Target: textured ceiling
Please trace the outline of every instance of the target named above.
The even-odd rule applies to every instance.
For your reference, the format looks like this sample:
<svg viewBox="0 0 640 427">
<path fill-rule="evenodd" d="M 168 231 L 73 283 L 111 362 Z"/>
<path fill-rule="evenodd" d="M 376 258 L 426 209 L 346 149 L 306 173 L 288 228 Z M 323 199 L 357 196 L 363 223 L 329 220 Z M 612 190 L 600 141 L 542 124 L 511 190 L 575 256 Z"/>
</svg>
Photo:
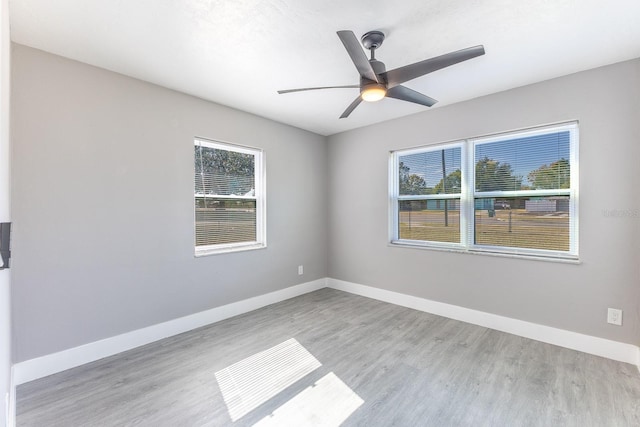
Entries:
<svg viewBox="0 0 640 427">
<path fill-rule="evenodd" d="M 337 118 L 358 94 L 358 89 L 339 89 L 278 95 L 276 90 L 299 87 L 358 84 L 358 75 L 335 31 L 352 29 L 358 37 L 369 30 L 381 30 L 388 36 L 376 55 L 390 69 L 463 48 L 483 44 L 486 50 L 485 55 L 410 81 L 405 85 L 439 100 L 432 108 L 616 62 L 640 57 L 640 0 L 552 0 L 530 1 L 508 0 L 402 0 L 396 1 L 352 0 L 11 0 L 10 5 L 11 35 L 13 41 L 137 78 L 321 134 L 327 135 L 422 111 L 429 108 L 392 99 L 361 104 L 348 119 Z"/>
</svg>

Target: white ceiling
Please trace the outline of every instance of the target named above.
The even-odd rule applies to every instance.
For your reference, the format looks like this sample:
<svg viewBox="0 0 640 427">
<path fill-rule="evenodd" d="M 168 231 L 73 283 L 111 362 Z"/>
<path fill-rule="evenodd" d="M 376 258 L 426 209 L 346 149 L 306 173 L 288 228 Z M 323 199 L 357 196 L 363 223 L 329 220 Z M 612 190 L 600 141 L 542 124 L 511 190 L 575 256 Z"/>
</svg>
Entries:
<svg viewBox="0 0 640 427">
<path fill-rule="evenodd" d="M 331 134 L 423 111 L 429 108 L 393 99 L 385 99 L 377 103 L 362 103 L 347 120 L 337 118 L 358 94 L 358 89 L 339 89 L 278 95 L 278 89 L 314 86 L 358 84 L 358 74 L 335 32 L 346 29 L 353 30 L 358 38 L 369 30 L 382 30 L 387 37 L 376 55 L 390 69 L 456 50 L 481 44 L 487 49 L 485 55 L 410 81 L 405 85 L 439 100 L 433 108 L 612 63 L 640 57 L 640 0 L 542 0 L 536 1 L 502 0 L 99 0 L 10 0 L 11 37 L 13 41 L 147 81 L 324 135 Z"/>
</svg>

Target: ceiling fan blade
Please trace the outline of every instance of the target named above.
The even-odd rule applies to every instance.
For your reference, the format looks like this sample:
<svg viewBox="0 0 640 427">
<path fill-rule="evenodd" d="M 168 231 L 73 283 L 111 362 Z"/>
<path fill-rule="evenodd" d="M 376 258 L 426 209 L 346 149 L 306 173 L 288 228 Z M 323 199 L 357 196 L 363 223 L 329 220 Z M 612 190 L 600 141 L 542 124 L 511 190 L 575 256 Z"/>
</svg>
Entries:
<svg viewBox="0 0 640 427">
<path fill-rule="evenodd" d="M 359 95 L 347 108 L 342 114 L 340 117 L 340 119 L 348 117 L 358 105 L 362 102 L 362 99 Z"/>
<path fill-rule="evenodd" d="M 304 91 L 317 90 L 325 89 L 346 88 L 358 88 L 361 86 L 357 85 L 346 85 L 342 86 L 336 86 L 318 87 L 302 88 L 283 90 L 276 91 L 280 94 L 284 94 L 288 93 Z"/>
<path fill-rule="evenodd" d="M 438 70 L 485 54 L 484 46 L 480 45 L 473 47 L 464 49 L 446 54 L 394 69 L 382 74 L 383 78 L 386 78 L 390 89 L 405 82 L 421 76 Z"/>
<path fill-rule="evenodd" d="M 358 71 L 361 76 L 368 79 L 379 83 L 378 77 L 374 71 L 360 43 L 353 32 L 348 30 L 344 30 L 336 32 L 342 42 Z"/>
<path fill-rule="evenodd" d="M 398 85 L 388 90 L 386 94 L 387 97 L 393 98 L 414 103 L 430 107 L 437 103 L 437 100 L 420 93 L 402 85 Z"/>
</svg>

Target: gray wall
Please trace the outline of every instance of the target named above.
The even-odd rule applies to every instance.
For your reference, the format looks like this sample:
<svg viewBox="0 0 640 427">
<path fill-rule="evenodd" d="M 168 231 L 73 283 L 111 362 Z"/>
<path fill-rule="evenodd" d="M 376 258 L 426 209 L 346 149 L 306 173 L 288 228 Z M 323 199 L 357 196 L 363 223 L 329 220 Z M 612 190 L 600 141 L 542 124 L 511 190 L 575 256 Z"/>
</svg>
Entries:
<svg viewBox="0 0 640 427">
<path fill-rule="evenodd" d="M 14 216 L 13 303 L 15 363 L 326 276 L 327 272 L 327 194 L 326 189 L 327 149 L 324 137 L 80 63 L 15 44 L 12 59 L 13 212 Z M 199 136 L 263 148 L 266 154 L 267 182 L 267 249 L 239 253 L 193 258 L 193 137 Z M 297 276 L 297 265 L 304 264 L 305 275 Z"/>
<path fill-rule="evenodd" d="M 13 279 L 14 362 L 19 362 L 200 311 L 327 276 L 633 344 L 639 344 L 640 200 L 634 192 L 640 173 L 636 166 L 640 151 L 640 60 L 610 66 L 441 108 L 341 134 L 326 138 L 258 117 L 26 47 L 13 44 L 12 118 L 13 156 L 12 162 L 14 237 Z M 391 150 L 573 119 L 580 119 L 580 265 L 388 247 L 387 192 L 388 154 Z M 268 217 L 268 249 L 200 258 L 193 258 L 192 139 L 197 135 L 266 149 Z M 624 309 L 624 325 L 618 328 L 605 323 L 607 306 Z M 603 209 L 616 209 L 632 215 L 607 217 Z M 305 276 L 296 276 L 298 264 L 305 264 Z"/>
<path fill-rule="evenodd" d="M 329 191 L 331 195 L 329 211 L 329 273 L 331 277 L 555 327 L 634 344 L 640 344 L 639 306 L 640 298 L 640 202 L 637 186 L 640 181 L 640 60 L 634 60 L 488 96 L 329 137 Z M 388 157 L 391 150 L 441 142 L 573 119 L 580 120 L 580 192 L 579 197 L 580 265 L 392 247 L 388 247 Z M 624 309 L 624 325 L 620 327 L 606 324 L 607 306 Z M 606 216 L 604 209 L 624 210 L 626 216 Z"/>
</svg>

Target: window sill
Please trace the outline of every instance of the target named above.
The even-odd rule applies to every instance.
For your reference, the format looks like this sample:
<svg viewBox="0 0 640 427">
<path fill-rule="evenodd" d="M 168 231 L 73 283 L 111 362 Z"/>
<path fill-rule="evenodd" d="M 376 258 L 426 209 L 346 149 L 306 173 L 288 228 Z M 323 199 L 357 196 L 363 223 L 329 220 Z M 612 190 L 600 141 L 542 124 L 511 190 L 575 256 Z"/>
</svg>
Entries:
<svg viewBox="0 0 640 427">
<path fill-rule="evenodd" d="M 216 248 L 196 249 L 194 255 L 196 258 L 214 255 L 247 251 L 263 249 L 267 248 L 266 244 L 260 243 L 255 244 L 230 246 Z"/>
<path fill-rule="evenodd" d="M 426 250 L 432 250 L 444 252 L 460 253 L 470 255 L 479 255 L 508 258 L 561 263 L 578 265 L 582 263 L 578 257 L 569 256 L 563 257 L 512 253 L 478 249 L 468 249 L 460 247 L 453 247 L 406 243 L 394 242 L 389 242 L 387 246 L 395 248 L 400 248 Z"/>
</svg>

